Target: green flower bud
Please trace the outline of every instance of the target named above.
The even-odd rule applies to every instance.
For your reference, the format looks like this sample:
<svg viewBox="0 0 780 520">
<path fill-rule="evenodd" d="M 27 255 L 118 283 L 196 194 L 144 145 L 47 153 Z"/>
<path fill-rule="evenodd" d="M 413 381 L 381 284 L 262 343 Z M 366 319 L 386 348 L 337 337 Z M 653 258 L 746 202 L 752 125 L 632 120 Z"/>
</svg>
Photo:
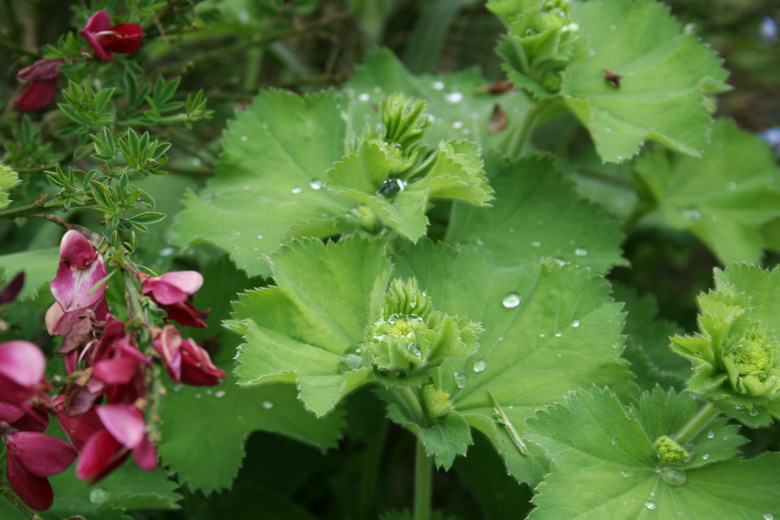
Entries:
<svg viewBox="0 0 780 520">
<path fill-rule="evenodd" d="M 425 102 L 408 99 L 403 94 L 397 93 L 391 95 L 383 100 L 380 105 L 381 118 L 384 128 L 383 140 L 398 147 L 406 157 L 414 152 L 423 137 L 425 132 L 430 124 L 430 120 L 424 114 L 426 106 Z"/>
<path fill-rule="evenodd" d="M 661 461 L 667 464 L 677 464 L 687 462 L 690 458 L 690 453 L 669 436 L 661 436 L 655 443 L 656 453 Z"/>
<path fill-rule="evenodd" d="M 758 396 L 773 396 L 780 393 L 780 378 L 769 371 L 773 368 L 778 347 L 776 342 L 769 339 L 764 331 L 755 325 L 731 347 L 727 349 L 723 357 L 723 362 L 733 388 L 739 393 Z"/>
<path fill-rule="evenodd" d="M 450 399 L 450 394 L 432 385 L 428 385 L 422 389 L 422 397 L 423 405 L 428 415 L 433 418 L 441 417 L 447 414 L 453 405 L 452 401 Z"/>
</svg>

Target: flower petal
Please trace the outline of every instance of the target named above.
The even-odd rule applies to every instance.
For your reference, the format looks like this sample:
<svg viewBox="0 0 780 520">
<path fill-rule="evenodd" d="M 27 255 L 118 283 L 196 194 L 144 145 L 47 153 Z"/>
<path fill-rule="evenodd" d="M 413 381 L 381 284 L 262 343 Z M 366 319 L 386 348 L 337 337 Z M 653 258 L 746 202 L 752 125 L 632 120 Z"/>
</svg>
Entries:
<svg viewBox="0 0 780 520">
<path fill-rule="evenodd" d="M 47 478 L 35 476 L 26 471 L 14 457 L 7 457 L 7 479 L 15 493 L 29 506 L 34 509 L 41 511 L 50 508 L 53 502 L 53 492 Z"/>
<path fill-rule="evenodd" d="M 65 312 L 93 305 L 103 298 L 105 290 L 105 285 L 101 285 L 98 289 L 91 291 L 95 285 L 107 276 L 107 272 L 104 261 L 90 241 L 78 232 L 70 230 L 63 236 L 60 247 L 60 261 L 57 273 L 51 284 L 51 291 L 55 298 L 60 304 Z"/>
<path fill-rule="evenodd" d="M 82 448 L 76 467 L 76 474 L 79 479 L 86 480 L 97 480 L 107 475 L 110 470 L 118 466 L 129 455 L 129 451 L 123 448 L 109 432 L 105 430 L 100 430 L 89 438 Z"/>
<path fill-rule="evenodd" d="M 203 278 L 201 274 L 195 271 L 178 271 L 163 274 L 159 277 L 149 278 L 142 284 L 142 292 L 144 295 L 151 293 L 154 300 L 158 303 L 164 305 L 169 305 L 184 302 L 188 296 L 193 294 L 199 290 L 203 283 Z"/>
<path fill-rule="evenodd" d="M 57 92 L 57 78 L 50 80 L 32 82 L 14 102 L 17 110 L 21 112 L 36 112 L 50 105 L 56 96 Z"/>
<path fill-rule="evenodd" d="M 96 35 L 100 32 L 107 30 L 111 24 L 110 16 L 106 11 L 98 10 L 90 17 L 85 26 L 80 32 L 90 45 L 98 57 L 107 61 L 113 60 L 113 56 L 106 52 L 98 41 Z"/>
<path fill-rule="evenodd" d="M 97 40 L 105 51 L 124 54 L 133 53 L 139 50 L 142 41 L 143 29 L 141 25 L 130 23 L 115 25 L 95 36 Z"/>
<path fill-rule="evenodd" d="M 35 386 L 43 379 L 46 361 L 44 356 L 40 349 L 35 345 L 29 342 L 20 340 L 0 343 L 0 374 L 21 386 L 31 388 Z"/>
<path fill-rule="evenodd" d="M 133 452 L 134 460 L 139 467 L 147 471 L 154 471 L 157 467 L 157 457 L 156 450 L 153 444 L 149 441 L 147 436 L 144 436 L 144 438 L 137 448 Z"/>
<path fill-rule="evenodd" d="M 126 384 L 130 382 L 137 371 L 139 365 L 138 361 L 132 358 L 118 358 L 99 361 L 94 365 L 93 376 L 108 384 Z"/>
<path fill-rule="evenodd" d="M 36 432 L 23 432 L 19 431 L 5 436 L 9 456 L 15 459 L 23 466 L 26 471 L 35 476 L 44 477 L 54 475 L 63 471 L 71 464 L 76 457 L 77 453 L 75 449 L 65 442 L 45 434 Z"/>
<path fill-rule="evenodd" d="M 141 413 L 135 406 L 127 404 L 109 404 L 98 407 L 96 411 L 106 429 L 119 443 L 128 448 L 133 449 L 137 447 L 143 440 L 146 434 L 146 426 Z"/>
</svg>

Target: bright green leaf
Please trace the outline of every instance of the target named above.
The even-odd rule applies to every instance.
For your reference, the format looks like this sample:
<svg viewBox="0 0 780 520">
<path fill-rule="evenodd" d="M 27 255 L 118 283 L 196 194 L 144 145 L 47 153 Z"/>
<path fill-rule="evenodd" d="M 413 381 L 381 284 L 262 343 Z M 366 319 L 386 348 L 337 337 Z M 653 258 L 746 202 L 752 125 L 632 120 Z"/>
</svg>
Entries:
<svg viewBox="0 0 780 520">
<path fill-rule="evenodd" d="M 535 258 L 518 255 L 515 266 L 509 267 L 496 262 L 483 248 L 470 247 L 457 250 L 425 241 L 415 248 L 407 248 L 396 260 L 398 276 L 414 276 L 431 297 L 433 305 L 445 312 L 481 323 L 485 331 L 480 337 L 480 350 L 468 360 L 453 359 L 446 361 L 439 370 L 440 387 L 451 394 L 455 409 L 472 426 L 486 434 L 504 458 L 510 471 L 521 481 L 538 481 L 546 470 L 546 463 L 537 451 L 529 456 L 523 454 L 524 420 L 541 406 L 560 399 L 570 390 L 585 385 L 611 385 L 622 390 L 630 387 L 626 363 L 619 358 L 623 343 L 622 331 L 623 317 L 619 305 L 610 300 L 608 284 L 583 269 L 551 263 L 539 263 Z"/>
<path fill-rule="evenodd" d="M 366 327 L 379 317 L 388 280 L 390 267 L 381 242 L 350 238 L 342 242 L 325 245 L 316 240 L 303 240 L 284 247 L 271 258 L 277 287 L 244 293 L 236 304 L 231 327 L 244 336 L 236 372 L 242 385 L 278 381 L 297 383 L 304 406 L 319 416 L 328 413 L 343 396 L 370 379 L 370 369 L 365 367 L 350 369 L 342 365 L 342 357 L 346 351 L 363 341 Z"/>
<path fill-rule="evenodd" d="M 579 200 L 571 182 L 562 178 L 552 157 L 542 156 L 528 157 L 510 164 L 492 154 L 487 157 L 486 169 L 491 177 L 490 181 L 497 193 L 491 208 L 478 208 L 458 203 L 454 209 L 446 241 L 453 243 L 474 243 L 490 250 L 498 264 L 507 266 L 547 258 L 554 258 L 589 268 L 598 273 L 604 273 L 613 266 L 626 263 L 620 256 L 620 244 L 623 238 L 616 221 L 597 206 L 584 200 Z"/>
<path fill-rule="evenodd" d="M 528 420 L 531 441 L 539 443 L 553 461 L 553 471 L 539 487 L 540 491 L 534 501 L 537 507 L 530 516 L 531 520 L 681 518 L 705 518 L 713 520 L 732 520 L 736 518 L 770 518 L 780 512 L 780 474 L 778 454 L 766 454 L 751 460 L 733 459 L 737 445 L 744 441 L 723 419 L 711 424 L 689 442 L 687 449 L 695 455 L 692 462 L 663 470 L 653 445 L 658 433 L 674 434 L 696 411 L 699 404 L 688 395 L 680 395 L 659 390 L 644 395 L 636 407 L 625 408 L 612 393 L 600 390 L 570 394 L 565 405 L 553 405 Z M 663 478 L 673 470 L 677 472 L 672 478 Z"/>
<path fill-rule="evenodd" d="M 278 384 L 247 388 L 235 385 L 235 378 L 229 377 L 217 388 L 195 388 L 176 385 L 165 399 L 162 414 L 162 432 L 163 442 L 158 448 L 163 461 L 189 489 L 209 493 L 230 487 L 242 463 L 244 456 L 244 442 L 250 433 L 257 430 L 276 432 L 315 446 L 323 450 L 334 447 L 339 436 L 342 423 L 341 414 L 335 413 L 319 420 L 306 411 L 297 400 L 294 386 Z"/>
<path fill-rule="evenodd" d="M 0 267 L 7 281 L 21 271 L 25 271 L 25 283 L 18 297 L 22 299 L 30 299 L 35 297 L 41 288 L 45 287 L 55 276 L 59 260 L 59 248 L 54 248 L 47 249 L 26 251 L 0 256 Z"/>
<path fill-rule="evenodd" d="M 20 182 L 18 175 L 14 170 L 0 162 L 0 209 L 6 207 L 11 202 L 9 195 L 10 190 Z"/>
<path fill-rule="evenodd" d="M 669 15 L 668 8 L 651 0 L 599 0 L 571 3 L 572 19 L 579 25 L 580 59 L 572 62 L 565 71 L 561 93 L 566 103 L 589 130 L 600 155 L 605 162 L 621 162 L 636 154 L 645 140 L 655 140 L 681 152 L 697 156 L 702 154 L 707 144 L 713 106 L 706 96 L 725 90 L 727 73 L 721 66 L 722 61 L 693 35 L 687 32 Z M 606 69 L 623 77 L 618 88 L 605 79 Z"/>
<path fill-rule="evenodd" d="M 715 124 L 712 144 L 706 148 L 706 155 L 700 159 L 682 156 L 672 156 L 659 151 L 645 155 L 637 161 L 636 170 L 658 204 L 658 215 L 665 224 L 673 228 L 691 231 L 710 247 L 723 263 L 739 261 L 758 262 L 762 255 L 762 237 L 759 229 L 761 225 L 780 215 L 780 174 L 769 147 L 759 139 L 738 129 L 732 121 L 723 119 Z"/>
</svg>

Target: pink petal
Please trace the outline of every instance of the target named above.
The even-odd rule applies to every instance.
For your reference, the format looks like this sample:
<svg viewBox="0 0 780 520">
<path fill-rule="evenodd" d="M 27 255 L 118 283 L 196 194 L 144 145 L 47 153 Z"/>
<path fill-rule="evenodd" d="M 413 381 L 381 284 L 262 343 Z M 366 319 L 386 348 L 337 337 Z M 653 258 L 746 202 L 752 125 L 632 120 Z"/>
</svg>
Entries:
<svg viewBox="0 0 780 520">
<path fill-rule="evenodd" d="M 89 19 L 80 33 L 88 42 L 98 57 L 108 62 L 114 58 L 105 51 L 97 39 L 97 33 L 107 30 L 110 26 L 111 22 L 110 17 L 105 11 L 100 10 L 95 12 Z"/>
<path fill-rule="evenodd" d="M 46 478 L 35 476 L 27 472 L 14 457 L 7 457 L 7 479 L 15 493 L 29 506 L 34 509 L 41 511 L 50 508 L 53 502 L 53 492 L 51 486 Z"/>
<path fill-rule="evenodd" d="M 182 362 L 181 351 L 181 347 L 182 339 L 177 330 L 172 326 L 166 326 L 154 337 L 153 344 L 154 348 L 159 352 L 162 357 L 165 366 L 171 379 L 176 382 L 180 381 L 181 377 L 181 366 Z"/>
<path fill-rule="evenodd" d="M 22 418 L 25 414 L 25 410 L 19 407 L 6 402 L 0 402 L 0 421 L 2 421 L 10 424 L 15 422 Z"/>
<path fill-rule="evenodd" d="M 43 354 L 37 346 L 27 341 L 16 340 L 3 343 L 0 343 L 0 373 L 21 386 L 33 388 L 43 379 L 46 362 Z"/>
<path fill-rule="evenodd" d="M 52 103 L 56 96 L 57 92 L 57 79 L 53 79 L 42 81 L 36 81 L 29 84 L 20 97 L 15 100 L 15 106 L 18 111 L 23 112 L 36 112 L 46 107 Z"/>
<path fill-rule="evenodd" d="M 129 358 L 119 358 L 99 361 L 94 365 L 93 376 L 108 384 L 126 384 L 130 382 L 137 371 L 138 367 L 138 363 L 135 359 Z"/>
<path fill-rule="evenodd" d="M 89 240 L 81 234 L 74 230 L 69 230 L 63 235 L 60 245 L 60 261 L 65 263 L 70 267 L 74 269 L 82 269 L 93 263 L 98 254 L 97 250 Z"/>
<path fill-rule="evenodd" d="M 98 289 L 91 291 L 96 284 L 107 276 L 107 272 L 104 261 L 90 241 L 79 233 L 70 229 L 63 237 L 60 246 L 60 261 L 57 273 L 51 284 L 51 292 L 66 312 L 85 307 L 91 306 L 101 300 L 105 291 L 105 284 L 101 285 Z"/>
<path fill-rule="evenodd" d="M 97 408 L 97 413 L 105 427 L 118 442 L 127 448 L 134 449 L 142 442 L 146 434 L 146 427 L 141 412 L 135 406 L 126 404 L 110 404 L 101 406 Z"/>
<path fill-rule="evenodd" d="M 58 68 L 66 62 L 66 58 L 59 58 L 61 59 L 47 60 L 38 60 L 32 65 L 20 70 L 17 74 L 17 79 L 26 82 L 30 82 L 45 81 L 55 79 L 59 76 Z"/>
<path fill-rule="evenodd" d="M 14 458 L 32 475 L 43 477 L 54 475 L 63 471 L 71 464 L 76 457 L 77 453 L 70 445 L 63 441 L 42 433 L 32 432 L 16 432 L 5 437 L 9 455 Z"/>
<path fill-rule="evenodd" d="M 96 433 L 103 431 L 102 424 L 94 408 L 77 415 L 70 415 L 59 409 L 57 411 L 56 416 L 59 423 L 69 440 L 77 450 L 81 451 L 86 441 L 90 440 Z M 111 436 L 106 432 L 107 435 Z"/>
<path fill-rule="evenodd" d="M 214 386 L 219 384 L 222 378 L 226 377 L 226 372 L 216 367 L 211 360 L 206 350 L 199 346 L 190 339 L 187 339 L 182 342 L 182 376 L 181 381 L 187 385 L 196 386 Z"/>
<path fill-rule="evenodd" d="M 142 441 L 133 451 L 134 460 L 139 467 L 148 471 L 154 471 L 157 467 L 157 456 L 155 448 L 145 435 Z"/>
<path fill-rule="evenodd" d="M 97 479 L 106 475 L 108 470 L 115 466 L 130 453 L 120 445 L 108 431 L 101 430 L 90 437 L 84 445 L 79 456 L 76 468 L 76 474 L 78 478 L 84 480 Z"/>
<path fill-rule="evenodd" d="M 203 278 L 201 274 L 195 271 L 179 271 L 166 273 L 157 278 L 149 278 L 142 284 L 142 292 L 144 295 L 151 293 L 154 300 L 158 303 L 164 305 L 169 305 L 184 302 L 188 296 L 193 294 L 199 290 L 203 283 Z"/>
</svg>

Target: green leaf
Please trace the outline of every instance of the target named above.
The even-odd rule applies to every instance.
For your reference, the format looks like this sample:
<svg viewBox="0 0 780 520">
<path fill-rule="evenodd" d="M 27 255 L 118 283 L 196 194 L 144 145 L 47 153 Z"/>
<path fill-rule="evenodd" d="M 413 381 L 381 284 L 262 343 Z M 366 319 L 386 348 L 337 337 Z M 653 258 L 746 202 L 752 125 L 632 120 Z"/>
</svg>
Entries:
<svg viewBox="0 0 780 520">
<path fill-rule="evenodd" d="M 700 156 L 707 145 L 713 107 L 706 96 L 725 90 L 727 73 L 721 66 L 722 61 L 694 36 L 685 31 L 669 14 L 667 7 L 651 0 L 599 0 L 571 3 L 572 18 L 579 26 L 580 58 L 572 62 L 565 71 L 561 93 L 566 103 L 588 129 L 604 162 L 621 162 L 636 154 L 645 140 L 658 141 L 680 152 Z M 618 88 L 605 79 L 606 69 L 623 77 Z"/>
<path fill-rule="evenodd" d="M 327 172 L 327 188 L 365 205 L 380 219 L 406 238 L 415 241 L 425 234 L 428 222 L 425 214 L 429 199 L 434 197 L 456 199 L 479 205 L 486 205 L 492 198 L 492 190 L 487 184 L 478 151 L 473 143 L 466 141 L 454 141 L 440 144 L 437 150 L 418 171 L 412 172 L 410 181 L 397 185 L 400 192 L 389 198 L 379 193 L 380 188 L 396 167 L 395 151 L 369 140 L 363 144 L 358 152 L 348 155 Z"/>
<path fill-rule="evenodd" d="M 0 162 L 0 209 L 6 207 L 11 202 L 9 195 L 10 190 L 20 182 L 18 175 L 14 170 Z"/>
<path fill-rule="evenodd" d="M 130 460 L 104 480 L 93 486 L 76 478 L 72 468 L 50 478 L 55 496 L 54 506 L 43 515 L 48 520 L 59 520 L 76 515 L 83 515 L 91 520 L 111 520 L 128 518 L 122 512 L 151 509 L 178 509 L 178 502 L 182 497 L 176 492 L 177 484 L 170 480 L 167 473 L 161 469 L 151 472 L 141 470 Z"/>
<path fill-rule="evenodd" d="M 690 374 L 690 366 L 672 351 L 669 345 L 671 336 L 681 333 L 681 329 L 674 323 L 658 318 L 658 307 L 651 295 L 640 296 L 633 289 L 620 285 L 614 285 L 613 290 L 616 299 L 626 304 L 627 317 L 624 332 L 627 338 L 627 344 L 623 356 L 632 364 L 631 370 L 637 377 L 637 383 L 643 390 L 651 390 L 659 385 L 665 388 L 683 389 Z"/>
<path fill-rule="evenodd" d="M 282 383 L 248 388 L 237 386 L 234 377 L 229 377 L 218 387 L 211 389 L 184 387 L 177 384 L 165 399 L 162 414 L 162 443 L 158 449 L 163 461 L 189 489 L 209 493 L 231 487 L 244 458 L 244 442 L 251 432 L 259 430 L 280 433 L 324 450 L 335 447 L 343 422 L 341 414 L 335 412 L 320 420 L 306 412 L 297 400 L 294 387 Z"/>
<path fill-rule="evenodd" d="M 32 250 L 0 256 L 0 267 L 6 280 L 10 280 L 14 276 L 21 271 L 25 271 L 25 285 L 19 295 L 20 299 L 32 299 L 37 295 L 41 288 L 45 287 L 55 276 L 59 260 L 59 248 L 50 248 L 48 249 Z"/>
<path fill-rule="evenodd" d="M 344 99 L 331 91 L 303 98 L 288 92 L 271 90 L 261 93 L 250 106 L 229 123 L 223 142 L 223 150 L 214 176 L 198 196 L 189 191 L 185 197 L 185 210 L 179 214 L 179 222 L 174 227 L 174 242 L 183 247 L 206 240 L 228 251 L 238 266 L 252 275 L 268 275 L 270 271 L 264 256 L 277 249 L 283 240 L 290 237 L 311 236 L 324 237 L 337 234 L 334 223 L 354 206 L 340 197 L 321 188 L 325 173 L 345 152 L 346 124 L 340 113 Z"/>
<path fill-rule="evenodd" d="M 528 104 L 526 96 L 515 90 L 497 96 L 486 92 L 489 82 L 482 78 L 478 70 L 474 69 L 451 74 L 413 76 L 398 60 L 391 51 L 385 49 L 372 52 L 358 68 L 345 87 L 353 91 L 357 101 L 351 108 L 352 112 L 350 116 L 355 126 L 355 133 L 359 134 L 368 119 L 372 121 L 373 114 L 372 105 L 387 93 L 399 92 L 426 101 L 428 113 L 433 122 L 426 133 L 425 141 L 434 148 L 439 142 L 461 137 L 475 140 L 482 149 L 491 148 L 503 140 L 506 130 L 491 135 L 488 130 L 493 110 L 497 104 L 504 108 L 510 123 L 518 120 Z"/>
<path fill-rule="evenodd" d="M 560 399 L 569 391 L 583 385 L 611 385 L 622 390 L 631 388 L 626 363 L 619 358 L 623 343 L 622 331 L 623 319 L 619 305 L 610 300 L 608 284 L 583 269 L 551 263 L 540 263 L 534 258 L 517 254 L 515 266 L 509 267 L 496 262 L 490 253 L 479 247 L 455 249 L 425 241 L 415 248 L 408 248 L 395 259 L 399 276 L 414 276 L 430 296 L 435 307 L 443 311 L 481 323 L 485 331 L 480 337 L 480 350 L 468 360 L 452 359 L 444 362 L 439 370 L 437 386 L 450 393 L 454 409 L 473 427 L 486 434 L 502 456 L 513 475 L 521 481 L 537 482 L 546 471 L 546 462 L 537 451 L 529 456 L 523 455 L 524 420 L 541 406 Z"/>
<path fill-rule="evenodd" d="M 493 154 L 487 156 L 486 168 L 496 191 L 496 198 L 491 208 L 477 208 L 461 204 L 455 206 L 446 240 L 452 243 L 474 243 L 490 250 L 499 265 L 516 265 L 519 258 L 526 262 L 547 258 L 555 258 L 591 269 L 598 273 L 606 273 L 612 266 L 626 264 L 621 257 L 620 247 L 623 237 L 619 230 L 618 222 L 594 204 L 584 200 L 579 200 L 571 182 L 563 178 L 553 158 L 545 156 L 532 156 L 510 164 Z"/>
<path fill-rule="evenodd" d="M 740 130 L 729 120 L 721 119 L 715 124 L 712 142 L 702 159 L 680 156 L 672 156 L 659 151 L 642 156 L 636 163 L 636 171 L 658 204 L 657 215 L 664 224 L 673 228 L 690 231 L 708 245 L 723 263 L 739 261 L 759 262 L 762 255 L 762 238 L 759 227 L 780 215 L 780 174 L 769 147 L 758 138 Z"/>
<path fill-rule="evenodd" d="M 388 280 L 390 267 L 381 242 L 349 237 L 343 242 L 324 244 L 317 240 L 303 240 L 284 247 L 271 257 L 277 286 L 244 293 L 234 305 L 232 328 L 244 336 L 236 372 L 242 384 L 255 384 L 278 381 L 297 383 L 303 404 L 318 416 L 327 414 L 343 396 L 369 380 L 371 370 L 366 367 L 351 369 L 342 365 L 342 355 L 363 341 L 366 327 L 379 317 Z"/>
<path fill-rule="evenodd" d="M 653 445 L 658 432 L 673 433 L 694 414 L 698 404 L 688 395 L 680 395 L 659 390 L 644 395 L 636 407 L 624 408 L 613 394 L 600 390 L 570 394 L 565 405 L 551 406 L 528 421 L 531 441 L 539 443 L 552 459 L 554 470 L 540 486 L 531 520 L 564 519 L 641 518 L 704 518 L 715 520 L 731 520 L 735 518 L 770 518 L 780 512 L 780 457 L 777 453 L 766 454 L 751 460 L 733 459 L 737 445 L 744 441 L 733 426 L 726 426 L 723 418 L 696 436 L 687 447 L 694 455 L 693 461 L 671 469 L 678 472 L 673 479 L 666 479 Z"/>
</svg>

